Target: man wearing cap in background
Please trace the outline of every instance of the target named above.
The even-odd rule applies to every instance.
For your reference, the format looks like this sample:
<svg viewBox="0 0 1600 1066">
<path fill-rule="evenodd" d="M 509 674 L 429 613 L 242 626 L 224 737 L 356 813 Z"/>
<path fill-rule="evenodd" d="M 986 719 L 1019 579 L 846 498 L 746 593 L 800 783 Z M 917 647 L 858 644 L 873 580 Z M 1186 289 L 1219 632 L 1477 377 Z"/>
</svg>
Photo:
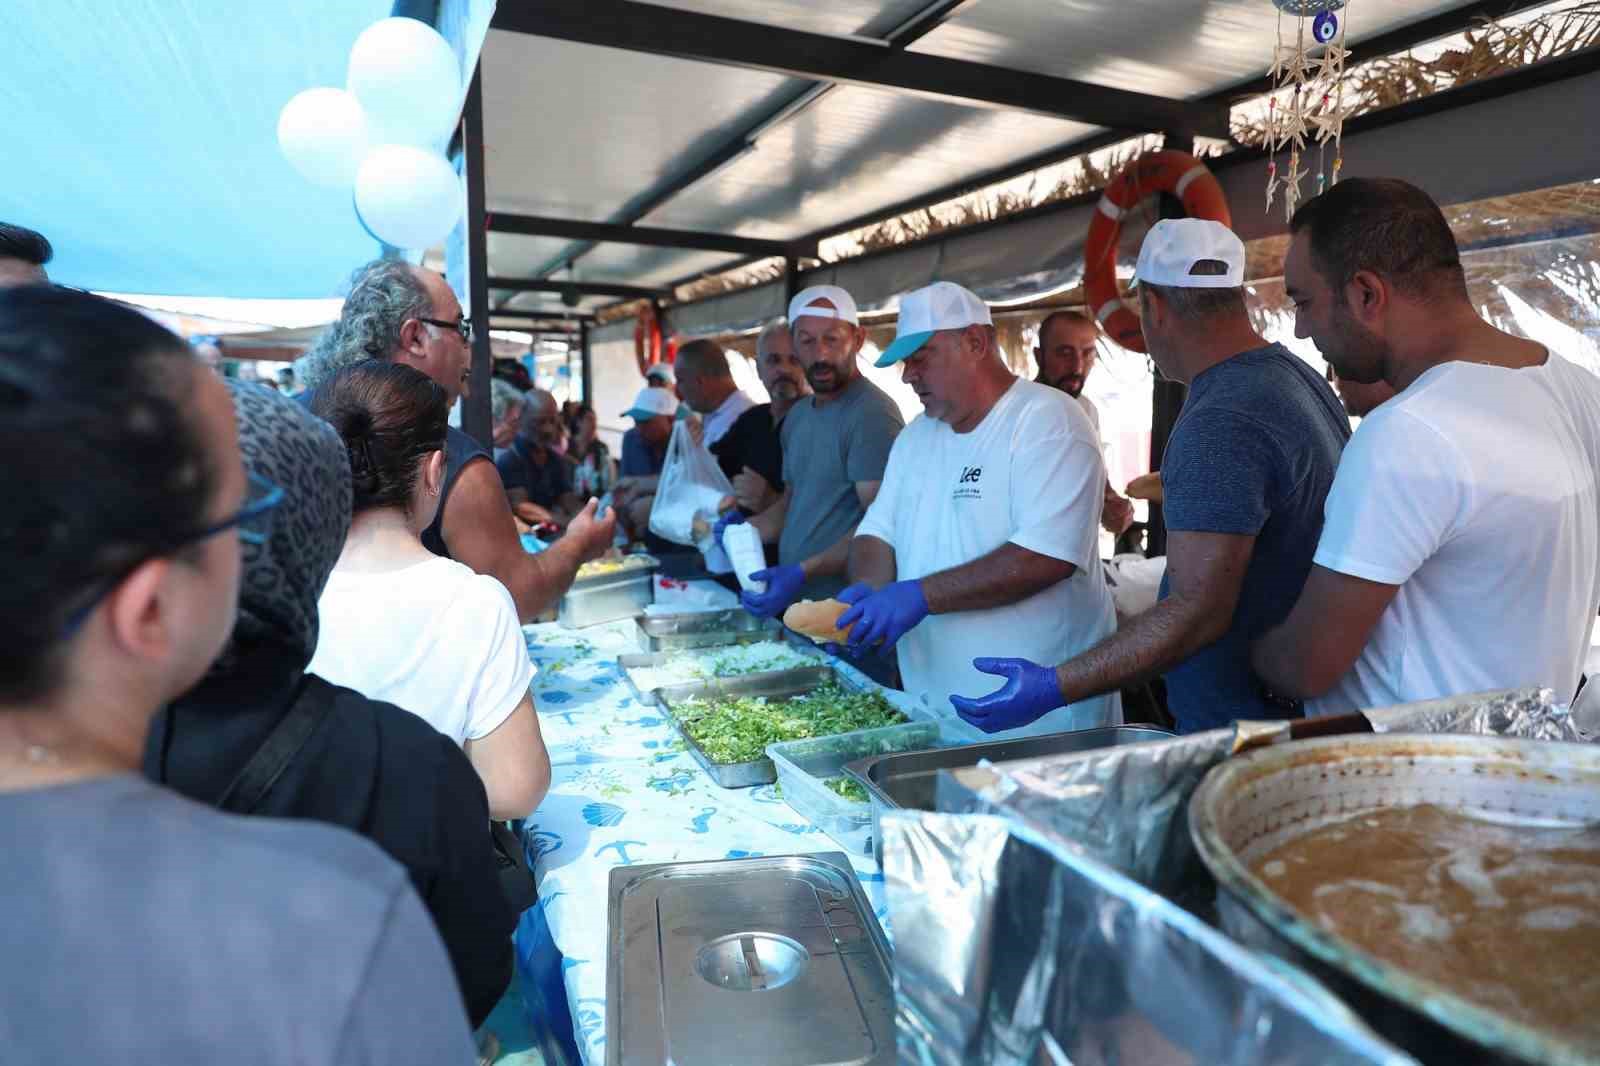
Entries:
<svg viewBox="0 0 1600 1066">
<path fill-rule="evenodd" d="M 1306 580 L 1323 520 L 1323 509 L 1349 429 L 1347 415 L 1325 380 L 1280 344 L 1267 344 L 1252 328 L 1243 294 L 1245 252 L 1239 238 L 1217 222 L 1185 219 L 1159 221 L 1144 240 L 1136 271 L 1142 326 L 1151 356 L 1163 375 L 1191 387 L 1162 460 L 1169 563 L 1157 606 L 1127 622 L 1112 638 L 1059 666 L 1041 666 L 1021 657 L 975 659 L 977 669 L 1006 679 L 1001 689 L 981 698 L 952 698 L 961 717 L 989 732 L 1017 728 L 1063 705 L 1165 675 L 1171 712 L 1184 733 L 1226 725 L 1234 719 L 1296 716 L 1298 705 L 1267 692 L 1250 668 L 1250 642 L 1285 618 Z"/>
<path fill-rule="evenodd" d="M 661 389 L 669 393 L 677 402 L 675 410 L 675 420 L 682 420 L 692 417 L 693 412 L 689 404 L 683 401 L 679 390 L 676 373 L 672 364 L 664 363 L 654 363 L 645 371 L 645 378 L 647 386 Z"/>
<path fill-rule="evenodd" d="M 664 388 L 647 386 L 638 393 L 633 404 L 623 415 L 635 420 L 635 426 L 624 435 L 619 481 L 613 491 L 613 502 L 620 520 L 632 537 L 641 537 L 648 526 L 649 516 L 673 428 L 677 402 L 673 395 Z"/>
<path fill-rule="evenodd" d="M 856 581 L 837 597 L 853 606 L 839 618 L 839 627 L 851 626 L 851 650 L 897 646 L 904 689 L 941 708 L 954 693 L 976 691 L 988 680 L 971 663 L 971 650 L 998 650 L 1047 662 L 1062 661 L 1097 644 L 1116 630 L 1115 614 L 1097 548 L 1105 475 L 1097 435 L 1085 412 L 1045 385 L 1015 377 L 1001 358 L 988 306 L 962 286 L 940 282 L 902 297 L 896 339 L 876 365 L 902 365 L 902 378 L 915 389 L 926 408 L 895 441 L 882 487 L 851 542 L 849 575 Z M 1112 691 L 1045 714 L 1020 728 L 1016 735 L 1087 728 L 1121 722 L 1120 694 Z"/>
<path fill-rule="evenodd" d="M 1098 409 L 1083 392 L 1089 374 L 1096 362 L 1099 330 L 1093 319 L 1081 312 L 1066 310 L 1048 314 L 1038 327 L 1038 341 L 1034 354 L 1038 370 L 1036 381 L 1062 391 L 1077 401 L 1091 422 L 1097 443 L 1104 446 Z M 1133 507 L 1129 501 L 1115 491 L 1107 479 L 1103 493 L 1102 526 L 1115 536 L 1120 536 L 1134 521 Z"/>
<path fill-rule="evenodd" d="M 879 489 L 891 447 L 904 422 L 892 399 L 863 376 L 856 361 L 865 340 L 854 299 L 841 287 L 826 285 L 807 288 L 792 298 L 788 314 L 796 354 L 814 394 L 797 402 L 781 426 L 784 490 L 777 503 L 749 520 L 760 532 L 764 543 L 778 543 L 780 564 L 751 576 L 767 583 L 764 593 L 743 593 L 745 607 L 762 618 L 778 615 L 797 599 L 826 599 L 844 588 L 851 537 Z M 740 521 L 738 511 L 729 511 L 726 521 Z"/>
</svg>

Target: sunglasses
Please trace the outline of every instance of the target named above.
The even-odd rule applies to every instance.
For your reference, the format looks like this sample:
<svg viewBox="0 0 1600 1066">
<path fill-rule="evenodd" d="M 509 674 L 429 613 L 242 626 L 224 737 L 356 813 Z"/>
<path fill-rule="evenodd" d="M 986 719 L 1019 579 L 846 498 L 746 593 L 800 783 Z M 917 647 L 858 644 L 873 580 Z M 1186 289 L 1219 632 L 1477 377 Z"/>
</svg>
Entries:
<svg viewBox="0 0 1600 1066">
<path fill-rule="evenodd" d="M 255 474 L 247 474 L 247 490 L 240 509 L 230 517 L 177 538 L 158 551 L 147 552 L 94 585 L 92 598 L 70 614 L 62 626 L 62 638 L 70 637 L 87 619 L 97 604 L 130 573 L 145 562 L 207 539 L 237 526 L 241 542 L 259 545 L 265 543 L 271 534 L 273 510 L 284 500 L 284 489 L 268 480 Z"/>
<path fill-rule="evenodd" d="M 473 328 L 470 318 L 464 317 L 454 322 L 447 321 L 424 317 L 419 317 L 418 321 L 456 332 L 464 342 L 471 343 Z"/>
</svg>

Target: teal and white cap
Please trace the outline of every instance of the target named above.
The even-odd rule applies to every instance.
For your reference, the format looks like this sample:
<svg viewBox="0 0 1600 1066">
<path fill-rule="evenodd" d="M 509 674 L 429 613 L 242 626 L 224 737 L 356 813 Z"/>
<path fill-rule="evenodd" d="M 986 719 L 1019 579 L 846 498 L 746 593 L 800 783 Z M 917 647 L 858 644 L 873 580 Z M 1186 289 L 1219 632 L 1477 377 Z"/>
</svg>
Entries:
<svg viewBox="0 0 1600 1066">
<path fill-rule="evenodd" d="M 888 367 L 915 354 L 936 331 L 964 328 L 973 324 L 992 325 L 992 316 L 986 304 L 970 291 L 952 282 L 937 282 L 907 294 L 900 299 L 896 338 L 875 363 L 879 367 Z"/>
<path fill-rule="evenodd" d="M 648 386 L 638 392 L 632 407 L 623 413 L 623 417 L 629 417 L 639 421 L 661 416 L 674 416 L 678 406 L 678 400 L 664 389 Z"/>
</svg>

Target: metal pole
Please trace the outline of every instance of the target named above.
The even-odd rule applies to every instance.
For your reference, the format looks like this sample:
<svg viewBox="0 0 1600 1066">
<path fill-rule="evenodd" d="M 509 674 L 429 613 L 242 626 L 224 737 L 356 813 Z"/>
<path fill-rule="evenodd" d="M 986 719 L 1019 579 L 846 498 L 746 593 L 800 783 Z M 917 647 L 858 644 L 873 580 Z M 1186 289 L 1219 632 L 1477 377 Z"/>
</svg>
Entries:
<svg viewBox="0 0 1600 1066">
<path fill-rule="evenodd" d="M 593 365 L 590 344 L 590 331 L 587 323 L 583 323 L 580 328 L 582 401 L 592 407 L 595 401 L 593 390 Z"/>
<path fill-rule="evenodd" d="M 462 158 L 467 190 L 466 249 L 469 304 L 469 316 L 474 324 L 469 389 L 462 412 L 462 429 L 485 447 L 490 447 L 492 438 L 491 391 L 492 354 L 489 326 L 486 205 L 482 110 L 481 65 L 473 75 L 463 114 Z"/>
<path fill-rule="evenodd" d="M 799 290 L 799 278 L 798 259 L 793 255 L 785 257 L 785 308 Z"/>
</svg>

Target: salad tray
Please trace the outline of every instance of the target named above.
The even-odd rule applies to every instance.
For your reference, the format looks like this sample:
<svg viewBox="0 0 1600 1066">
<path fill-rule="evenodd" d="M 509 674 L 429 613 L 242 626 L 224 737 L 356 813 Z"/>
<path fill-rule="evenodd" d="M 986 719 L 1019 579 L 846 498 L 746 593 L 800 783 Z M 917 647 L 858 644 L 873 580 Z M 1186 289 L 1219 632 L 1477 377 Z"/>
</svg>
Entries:
<svg viewBox="0 0 1600 1066">
<path fill-rule="evenodd" d="M 652 697 L 679 729 L 689 752 L 720 787 L 737 788 L 776 783 L 776 766 L 767 754 L 746 762 L 716 763 L 683 726 L 679 709 L 685 701 L 721 697 L 762 697 L 773 702 L 783 702 L 806 695 L 829 683 L 851 692 L 880 692 L 894 709 L 913 721 L 928 721 L 934 718 L 923 705 L 902 693 L 885 690 L 824 665 L 775 672 L 712 680 L 699 683 L 664 687 L 652 690 Z"/>
</svg>

